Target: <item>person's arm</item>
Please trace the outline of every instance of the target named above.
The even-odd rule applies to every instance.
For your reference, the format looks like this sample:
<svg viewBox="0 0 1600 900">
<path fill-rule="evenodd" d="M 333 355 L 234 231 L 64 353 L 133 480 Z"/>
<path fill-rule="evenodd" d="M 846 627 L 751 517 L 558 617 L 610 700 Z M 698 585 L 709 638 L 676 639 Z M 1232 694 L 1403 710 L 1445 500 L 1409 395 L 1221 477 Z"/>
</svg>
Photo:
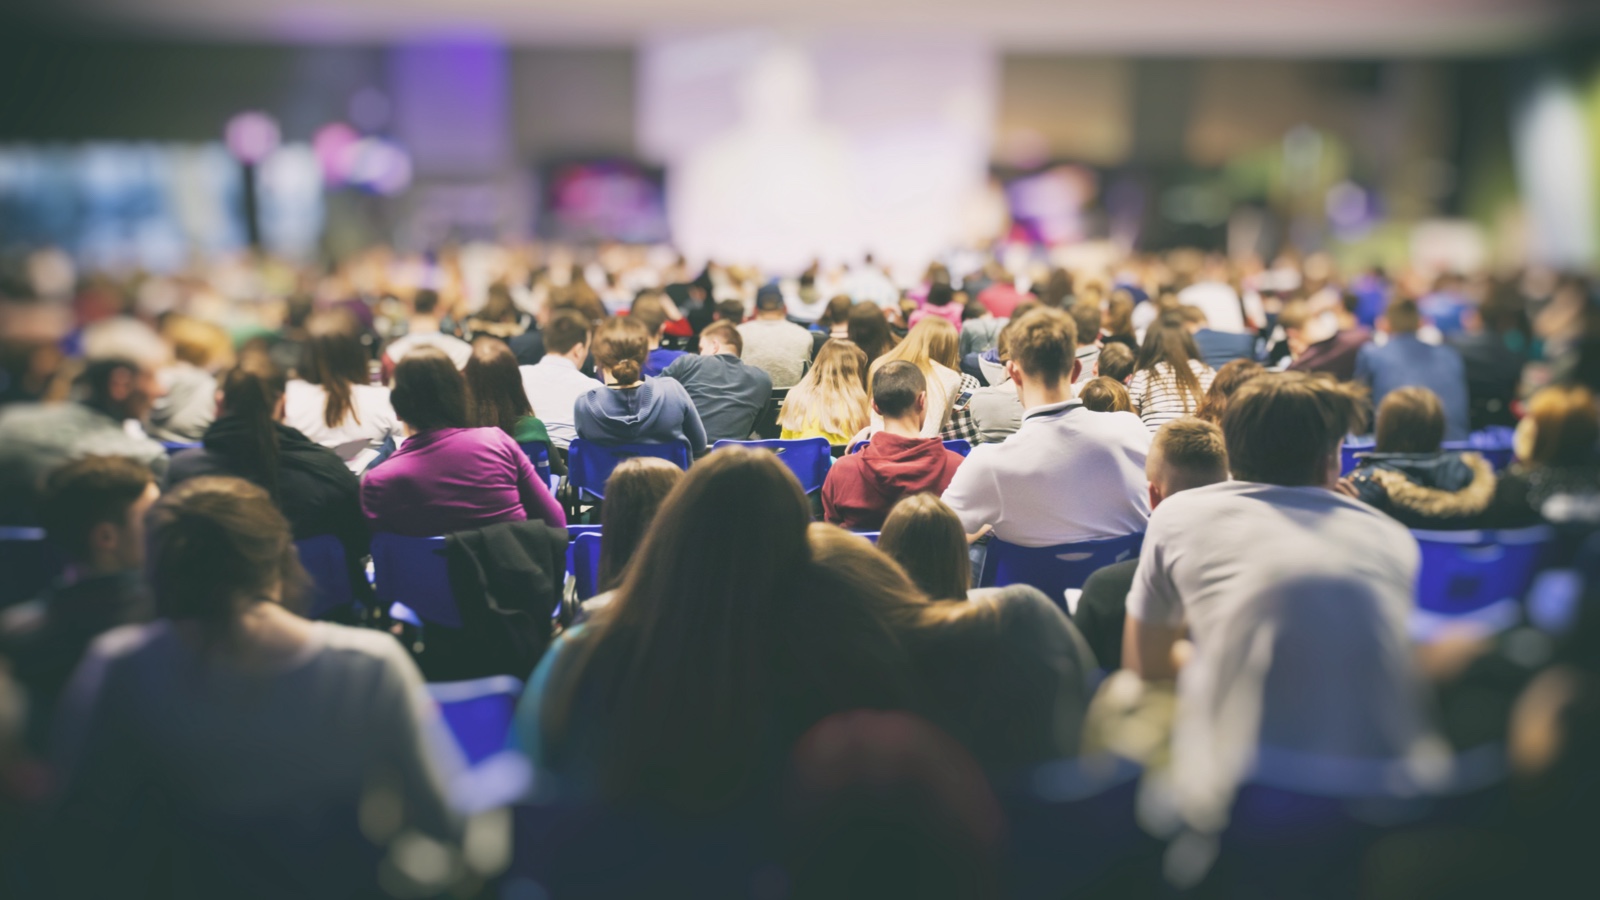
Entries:
<svg viewBox="0 0 1600 900">
<path fill-rule="evenodd" d="M 1369 343 L 1362 346 L 1358 349 L 1352 380 L 1357 383 L 1365 385 L 1371 389 L 1373 376 L 1370 363 L 1370 354 L 1373 345 Z"/>
<path fill-rule="evenodd" d="M 454 843 L 460 835 L 461 822 L 448 800 L 449 787 L 467 767 L 414 663 L 397 641 L 384 658 L 385 672 L 371 708 L 379 734 L 376 745 L 387 770 L 398 776 L 405 829 L 417 831 L 441 842 Z"/>
<path fill-rule="evenodd" d="M 957 470 L 950 484 L 942 496 L 943 501 L 953 509 L 961 520 L 964 531 L 969 534 L 976 533 L 985 525 L 995 526 L 1001 521 L 1003 510 L 1000 492 L 992 474 L 976 451 Z"/>
<path fill-rule="evenodd" d="M 1177 676 L 1173 660 L 1173 649 L 1184 634 L 1184 611 L 1181 599 L 1164 559 L 1164 532 L 1157 518 L 1148 530 L 1128 599 L 1122 651 L 1122 666 L 1146 680 L 1167 680 Z"/>
<path fill-rule="evenodd" d="M 520 500 L 530 519 L 538 519 L 553 527 L 565 528 L 567 524 L 565 513 L 560 505 L 550 493 L 548 487 L 539 476 L 519 446 L 507 435 L 500 433 L 516 470 L 516 479 Z"/>
<path fill-rule="evenodd" d="M 684 408 L 682 430 L 690 445 L 692 455 L 697 458 L 705 454 L 707 450 L 708 438 L 701 418 L 692 400 L 682 386 L 673 381 L 677 388 L 677 393 Z"/>
</svg>

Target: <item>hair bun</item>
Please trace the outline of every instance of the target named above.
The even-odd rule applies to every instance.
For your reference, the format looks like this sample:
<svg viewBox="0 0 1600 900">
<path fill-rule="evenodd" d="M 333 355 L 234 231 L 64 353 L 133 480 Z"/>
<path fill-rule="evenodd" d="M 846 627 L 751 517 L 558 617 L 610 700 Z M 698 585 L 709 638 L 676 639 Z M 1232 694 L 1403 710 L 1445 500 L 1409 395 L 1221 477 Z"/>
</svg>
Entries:
<svg viewBox="0 0 1600 900">
<path fill-rule="evenodd" d="M 624 359 L 618 361 L 609 371 L 620 385 L 630 385 L 639 381 L 641 376 L 641 363 L 634 359 Z"/>
</svg>

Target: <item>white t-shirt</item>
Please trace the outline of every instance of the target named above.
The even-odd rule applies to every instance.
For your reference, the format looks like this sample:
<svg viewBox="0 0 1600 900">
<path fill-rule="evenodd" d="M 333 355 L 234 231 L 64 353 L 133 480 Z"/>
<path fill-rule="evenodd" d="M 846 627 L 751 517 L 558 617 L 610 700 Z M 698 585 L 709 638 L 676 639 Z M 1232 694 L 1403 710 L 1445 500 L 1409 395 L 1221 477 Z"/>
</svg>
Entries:
<svg viewBox="0 0 1600 900">
<path fill-rule="evenodd" d="M 386 438 L 392 438 L 397 446 L 404 439 L 404 429 L 391 407 L 389 389 L 379 386 L 356 384 L 351 389 L 352 410 L 335 426 L 327 426 L 324 416 L 327 405 L 327 392 L 322 386 L 299 380 L 292 380 L 286 385 L 284 422 L 314 442 L 334 450 L 352 471 L 359 474 L 376 458 Z"/>
<path fill-rule="evenodd" d="M 519 367 L 525 391 L 536 416 L 543 422 L 553 444 L 564 449 L 577 437 L 575 426 L 575 405 L 579 397 L 602 386 L 600 381 L 584 375 L 569 359 L 547 353 L 536 365 Z"/>
<path fill-rule="evenodd" d="M 438 332 L 424 332 L 403 336 L 393 341 L 387 346 L 385 353 L 393 363 L 398 364 L 411 350 L 426 346 L 433 347 L 444 352 L 459 369 L 463 369 L 471 357 L 471 347 L 469 343 L 453 336 Z"/>
<path fill-rule="evenodd" d="M 1212 330 L 1233 333 L 1242 333 L 1247 330 L 1239 295 L 1230 285 L 1219 282 L 1197 282 L 1179 292 L 1178 299 L 1181 304 L 1199 308 L 1206 315 L 1208 327 Z"/>
<path fill-rule="evenodd" d="M 1022 546 L 1037 547 L 1112 538 L 1144 531 L 1149 512 L 1145 463 L 1152 436 L 1135 415 L 1126 412 L 1106 413 L 1090 411 L 1076 399 L 1026 411 L 1020 428 L 1003 442 L 979 444 L 959 469 L 942 497 L 961 519 L 968 534 L 989 523 L 999 539 Z"/>
<path fill-rule="evenodd" d="M 1188 625 L 1195 652 L 1179 676 L 1172 776 L 1180 807 L 1193 826 L 1212 831 L 1222 828 L 1236 788 L 1247 776 L 1277 786 L 1321 792 L 1375 792 L 1393 788 L 1392 778 L 1431 751 L 1421 685 L 1413 669 L 1407 626 L 1419 562 L 1417 544 L 1405 527 L 1363 503 L 1320 487 L 1286 487 L 1236 480 L 1185 491 L 1166 499 L 1152 514 L 1126 610 L 1136 620 L 1168 626 Z"/>
<path fill-rule="evenodd" d="M 68 688 L 58 721 L 63 779 L 62 808 L 73 839 L 102 872 L 81 872 L 87 878 L 128 876 L 127 866 L 149 865 L 129 849 L 155 833 L 164 836 L 181 868 L 176 877 L 195 896 L 229 896 L 240 883 L 253 883 L 262 895 L 353 896 L 376 881 L 376 850 L 355 826 L 374 789 L 393 792 L 387 840 L 407 830 L 450 843 L 459 825 L 446 803 L 446 787 L 464 765 L 413 663 L 392 635 L 326 623 L 312 623 L 309 642 L 295 658 L 274 671 L 243 671 L 203 657 L 164 620 L 114 629 L 94 641 Z"/>
</svg>

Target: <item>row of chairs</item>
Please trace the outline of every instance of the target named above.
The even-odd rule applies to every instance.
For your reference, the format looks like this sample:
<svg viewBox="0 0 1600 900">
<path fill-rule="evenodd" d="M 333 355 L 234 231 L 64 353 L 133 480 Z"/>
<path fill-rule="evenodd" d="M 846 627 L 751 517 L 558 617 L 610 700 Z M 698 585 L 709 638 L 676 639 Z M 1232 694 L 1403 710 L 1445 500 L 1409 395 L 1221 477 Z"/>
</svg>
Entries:
<svg viewBox="0 0 1600 900">
<path fill-rule="evenodd" d="M 1465 441 L 1444 442 L 1443 450 L 1478 453 L 1493 466 L 1496 473 L 1505 470 L 1513 460 L 1513 430 L 1501 425 L 1470 433 Z M 1341 474 L 1348 475 L 1356 469 L 1361 458 L 1375 450 L 1375 439 L 1370 436 L 1346 438 L 1341 450 Z"/>
</svg>

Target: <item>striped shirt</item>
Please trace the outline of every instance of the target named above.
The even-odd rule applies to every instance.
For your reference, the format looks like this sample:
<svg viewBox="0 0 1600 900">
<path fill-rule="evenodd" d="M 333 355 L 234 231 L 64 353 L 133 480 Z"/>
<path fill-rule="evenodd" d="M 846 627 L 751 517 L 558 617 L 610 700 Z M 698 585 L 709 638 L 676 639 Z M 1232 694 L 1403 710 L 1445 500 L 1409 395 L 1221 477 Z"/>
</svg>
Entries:
<svg viewBox="0 0 1600 900">
<path fill-rule="evenodd" d="M 1149 369 L 1140 369 L 1129 378 L 1127 389 L 1133 408 L 1152 433 L 1168 422 L 1196 412 L 1215 375 L 1215 371 L 1198 360 L 1191 360 L 1190 365 L 1199 382 L 1199 392 L 1187 398 L 1181 393 L 1174 371 L 1165 363 L 1157 363 L 1154 374 Z"/>
</svg>

